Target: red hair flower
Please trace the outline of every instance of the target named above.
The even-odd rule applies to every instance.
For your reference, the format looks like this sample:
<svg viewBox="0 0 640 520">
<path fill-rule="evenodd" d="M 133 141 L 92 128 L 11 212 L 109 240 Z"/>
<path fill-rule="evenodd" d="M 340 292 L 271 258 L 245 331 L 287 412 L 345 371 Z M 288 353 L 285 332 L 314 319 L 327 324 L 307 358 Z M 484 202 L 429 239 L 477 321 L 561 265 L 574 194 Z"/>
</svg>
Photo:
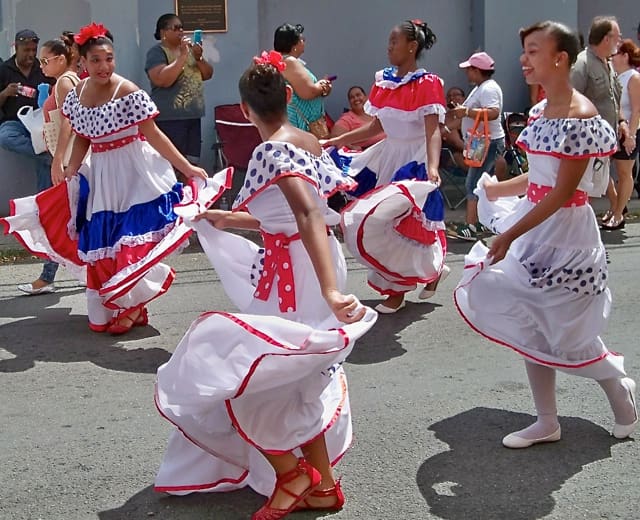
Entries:
<svg viewBox="0 0 640 520">
<path fill-rule="evenodd" d="M 282 58 L 282 54 L 274 50 L 268 51 L 263 51 L 259 57 L 257 56 L 253 58 L 255 64 L 270 65 L 274 66 L 279 72 L 285 71 L 286 65 Z"/>
<path fill-rule="evenodd" d="M 93 22 L 88 25 L 81 28 L 78 34 L 74 35 L 74 40 L 78 45 L 82 45 L 86 43 L 89 39 L 94 39 L 102 37 L 106 37 L 108 31 L 104 25 Z"/>
</svg>

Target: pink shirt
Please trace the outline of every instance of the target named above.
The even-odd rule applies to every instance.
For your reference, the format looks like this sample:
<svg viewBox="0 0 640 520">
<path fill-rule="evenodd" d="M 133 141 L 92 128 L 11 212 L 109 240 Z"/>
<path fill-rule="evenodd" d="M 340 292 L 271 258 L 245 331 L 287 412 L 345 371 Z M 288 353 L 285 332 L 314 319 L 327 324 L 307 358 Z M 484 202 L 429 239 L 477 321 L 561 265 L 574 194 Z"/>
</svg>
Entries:
<svg viewBox="0 0 640 520">
<path fill-rule="evenodd" d="M 346 112 L 336 121 L 335 126 L 339 126 L 345 128 L 349 131 L 359 128 L 367 123 L 350 110 Z M 382 132 L 364 141 L 353 143 L 363 148 L 366 148 L 380 141 L 386 137 L 387 136 Z"/>
</svg>

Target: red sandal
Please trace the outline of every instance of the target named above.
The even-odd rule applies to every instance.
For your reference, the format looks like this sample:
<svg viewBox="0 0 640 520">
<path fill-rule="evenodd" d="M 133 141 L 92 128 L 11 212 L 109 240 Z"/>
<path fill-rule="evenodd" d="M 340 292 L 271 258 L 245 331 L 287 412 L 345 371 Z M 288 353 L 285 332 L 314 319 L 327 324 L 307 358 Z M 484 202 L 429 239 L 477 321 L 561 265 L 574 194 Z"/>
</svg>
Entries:
<svg viewBox="0 0 640 520">
<path fill-rule="evenodd" d="M 106 330 L 112 335 L 121 335 L 131 330 L 135 326 L 146 326 L 148 323 L 148 313 L 146 307 L 139 306 L 128 309 L 119 314 Z M 137 311 L 139 312 L 138 316 L 134 319 L 130 316 Z"/>
<path fill-rule="evenodd" d="M 320 472 L 303 459 L 299 458 L 296 467 L 290 471 L 277 477 L 276 486 L 273 494 L 266 504 L 253 514 L 252 520 L 277 520 L 282 518 L 295 509 L 321 482 L 322 478 Z M 284 486 L 298 477 L 305 474 L 310 478 L 309 486 L 298 496 L 284 487 Z M 285 509 L 278 509 L 270 507 L 273 498 L 276 494 L 278 490 L 282 491 L 295 499 L 289 508 Z"/>
<path fill-rule="evenodd" d="M 341 488 L 340 481 L 336 481 L 335 486 L 324 490 L 315 490 L 309 493 L 305 499 L 295 507 L 295 511 L 304 510 L 315 510 L 334 511 L 338 511 L 342 509 L 345 502 L 345 498 Z M 307 500 L 309 497 L 318 498 L 322 498 L 335 497 L 335 503 L 329 506 L 313 506 L 309 504 Z"/>
</svg>

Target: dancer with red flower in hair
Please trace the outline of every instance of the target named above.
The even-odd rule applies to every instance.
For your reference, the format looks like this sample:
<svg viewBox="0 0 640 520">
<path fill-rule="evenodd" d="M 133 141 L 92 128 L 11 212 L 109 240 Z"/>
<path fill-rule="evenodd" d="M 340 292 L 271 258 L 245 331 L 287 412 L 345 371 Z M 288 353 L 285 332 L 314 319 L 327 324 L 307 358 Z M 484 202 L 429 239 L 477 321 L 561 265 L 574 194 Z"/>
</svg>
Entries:
<svg viewBox="0 0 640 520">
<path fill-rule="evenodd" d="M 36 196 L 14 201 L 14 214 L 5 220 L 9 232 L 13 233 L 31 250 L 80 272 L 86 267 L 87 299 L 89 327 L 96 332 L 125 333 L 133 327 L 147 324 L 146 303 L 166 292 L 174 277 L 174 270 L 159 261 L 184 244 L 191 230 L 178 222 L 173 208 L 183 200 L 183 186 L 177 182 L 172 165 L 189 177 L 207 179 L 206 171 L 190 165 L 152 121 L 159 113 L 148 95 L 131 82 L 114 73 L 115 59 L 111 35 L 103 25 L 92 23 L 79 31 L 75 38 L 82 62 L 90 76 L 69 92 L 62 107 L 62 114 L 68 118 L 77 137 L 65 173 L 66 180 Z M 91 159 L 81 164 L 90 147 Z"/>
<path fill-rule="evenodd" d="M 438 188 L 440 181 L 438 170 L 441 145 L 439 123 L 443 123 L 446 109 L 443 82 L 438 76 L 416 65 L 421 53 L 435 44 L 436 36 L 422 20 L 407 20 L 393 29 L 389 37 L 388 56 L 391 66 L 376 73 L 365 111 L 376 118 L 369 124 L 323 142 L 323 146 L 336 146 L 337 162 L 358 182 L 358 188 L 350 194 L 359 198 L 344 209 L 342 223 L 345 242 L 354 257 L 369 268 L 368 285 L 388 298 L 375 309 L 384 314 L 395 313 L 403 307 L 405 294 L 422 283 L 426 284 L 418 298 L 425 299 L 433 296 L 438 282 L 450 272 L 444 261 L 446 244 L 443 197 Z M 387 138 L 362 152 L 352 153 L 342 148 L 374 136 L 384 131 Z"/>
<path fill-rule="evenodd" d="M 352 434 L 347 381 L 342 365 L 357 339 L 373 326 L 377 313 L 361 306 L 353 295 L 345 295 L 347 267 L 340 245 L 329 229 L 339 221 L 339 215 L 328 207 L 327 198 L 337 191 L 354 187 L 354 182 L 337 168 L 314 136 L 291 125 L 286 110 L 292 93 L 282 74 L 285 65 L 279 52 L 262 53 L 241 77 L 239 84 L 242 111 L 258 130 L 264 141 L 254 150 L 243 185 L 231 211 L 211 210 L 196 216 L 193 223 L 204 250 L 218 274 L 226 293 L 244 314 L 209 312 L 194 322 L 167 363 L 158 369 L 156 404 L 161 413 L 176 426 L 156 480 L 155 490 L 176 494 L 237 489 L 248 485 L 258 492 L 271 497 L 253 516 L 253 520 L 276 520 L 297 509 L 340 510 L 345 498 L 332 470 L 351 444 Z M 237 234 L 225 232 L 225 227 L 261 230 L 264 248 Z"/>
</svg>

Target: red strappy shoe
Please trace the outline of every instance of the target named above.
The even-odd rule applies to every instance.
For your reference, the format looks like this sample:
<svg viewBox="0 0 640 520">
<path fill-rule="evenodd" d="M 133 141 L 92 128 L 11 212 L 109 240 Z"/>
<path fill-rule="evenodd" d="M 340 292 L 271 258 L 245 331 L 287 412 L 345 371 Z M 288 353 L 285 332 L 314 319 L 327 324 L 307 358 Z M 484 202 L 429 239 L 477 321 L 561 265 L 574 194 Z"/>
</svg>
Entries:
<svg viewBox="0 0 640 520">
<path fill-rule="evenodd" d="M 112 335 L 121 335 L 131 330 L 135 326 L 144 326 L 148 324 L 148 315 L 146 307 L 134 307 L 119 314 L 112 324 L 106 330 Z M 133 314 L 138 310 L 140 311 L 139 315 L 134 319 L 130 317 Z M 123 320 L 128 320 L 123 324 Z"/>
<path fill-rule="evenodd" d="M 345 498 L 341 488 L 340 481 L 336 481 L 335 486 L 324 490 L 315 490 L 309 493 L 305 499 L 295 507 L 294 511 L 307 510 L 338 511 L 342 509 L 345 502 Z M 307 499 L 311 497 L 316 498 L 324 498 L 335 497 L 335 501 L 334 504 L 327 506 L 313 506 L 309 504 Z"/>
<path fill-rule="evenodd" d="M 303 459 L 299 457 L 297 467 L 286 473 L 278 476 L 275 489 L 273 494 L 266 504 L 253 514 L 252 520 L 277 520 L 282 518 L 295 509 L 298 504 L 302 501 L 321 483 L 322 478 L 320 472 Z M 297 495 L 285 488 L 285 485 L 304 474 L 308 475 L 311 482 L 301 494 Z M 278 509 L 270 507 L 273 498 L 279 490 L 294 498 L 294 501 L 288 509 Z"/>
</svg>

